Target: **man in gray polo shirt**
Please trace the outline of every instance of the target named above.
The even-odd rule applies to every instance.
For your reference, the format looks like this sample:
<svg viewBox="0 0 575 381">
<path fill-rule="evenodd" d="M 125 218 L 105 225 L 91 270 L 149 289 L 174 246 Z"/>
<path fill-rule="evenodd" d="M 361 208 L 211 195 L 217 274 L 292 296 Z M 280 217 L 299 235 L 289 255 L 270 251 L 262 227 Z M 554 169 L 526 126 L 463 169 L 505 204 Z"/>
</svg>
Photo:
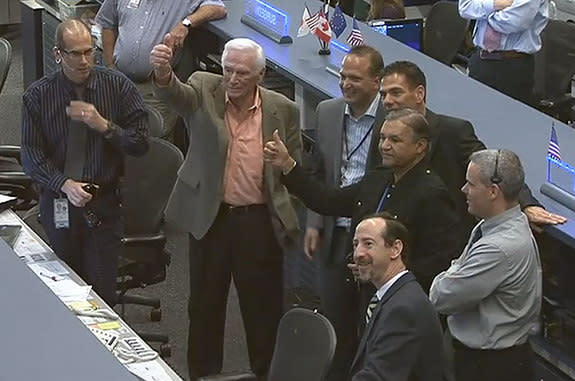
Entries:
<svg viewBox="0 0 575 381">
<path fill-rule="evenodd" d="M 524 182 L 524 171 L 517 155 L 508 150 L 481 150 L 471 155 L 466 177 L 466 183 L 462 189 L 466 196 L 469 213 L 482 219 L 473 230 L 467 245 L 459 258 L 454 260 L 450 268 L 436 276 L 430 288 L 430 300 L 439 313 L 448 315 L 447 322 L 454 341 L 455 379 L 468 381 L 527 380 L 534 379 L 533 356 L 527 338 L 538 330 L 542 293 L 542 275 L 537 246 L 531 232 L 527 218 L 521 211 L 518 202 L 519 192 Z"/>
<path fill-rule="evenodd" d="M 172 132 L 177 116 L 168 106 L 154 97 L 151 83 L 149 79 L 152 68 L 149 62 L 150 53 L 153 47 L 163 41 L 166 34 L 171 33 L 173 43 L 171 47 L 174 51 L 181 50 L 190 30 L 208 21 L 223 18 L 226 14 L 226 8 L 221 0 L 181 0 L 163 1 L 141 0 L 105 0 L 96 17 L 96 23 L 102 26 L 103 58 L 105 66 L 116 68 L 130 78 L 136 85 L 146 103 L 160 111 L 164 119 L 164 130 L 160 137 L 171 139 Z"/>
</svg>

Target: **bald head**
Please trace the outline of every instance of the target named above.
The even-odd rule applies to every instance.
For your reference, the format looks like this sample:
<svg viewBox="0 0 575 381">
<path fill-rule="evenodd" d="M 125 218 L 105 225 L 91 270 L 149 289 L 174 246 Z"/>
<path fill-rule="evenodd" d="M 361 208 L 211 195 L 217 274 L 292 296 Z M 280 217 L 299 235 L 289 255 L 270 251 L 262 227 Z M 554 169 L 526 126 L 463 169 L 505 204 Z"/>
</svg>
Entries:
<svg viewBox="0 0 575 381">
<path fill-rule="evenodd" d="M 89 28 L 84 22 L 79 19 L 68 19 L 59 24 L 56 30 L 55 35 L 55 47 L 62 49 L 67 49 L 67 43 L 70 36 L 78 36 L 87 37 L 91 39 L 91 33 Z"/>
</svg>

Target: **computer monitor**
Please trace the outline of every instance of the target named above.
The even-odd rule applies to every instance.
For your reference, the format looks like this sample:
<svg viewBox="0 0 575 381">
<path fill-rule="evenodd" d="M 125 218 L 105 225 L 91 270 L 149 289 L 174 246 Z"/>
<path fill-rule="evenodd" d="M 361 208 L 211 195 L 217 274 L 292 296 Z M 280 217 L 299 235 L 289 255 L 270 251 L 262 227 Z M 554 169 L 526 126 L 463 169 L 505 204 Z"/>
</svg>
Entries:
<svg viewBox="0 0 575 381">
<path fill-rule="evenodd" d="M 386 35 L 395 39 L 419 51 L 422 51 L 423 31 L 423 18 L 417 18 L 415 19 L 383 20 L 374 20 L 369 23 L 373 30 Z"/>
</svg>

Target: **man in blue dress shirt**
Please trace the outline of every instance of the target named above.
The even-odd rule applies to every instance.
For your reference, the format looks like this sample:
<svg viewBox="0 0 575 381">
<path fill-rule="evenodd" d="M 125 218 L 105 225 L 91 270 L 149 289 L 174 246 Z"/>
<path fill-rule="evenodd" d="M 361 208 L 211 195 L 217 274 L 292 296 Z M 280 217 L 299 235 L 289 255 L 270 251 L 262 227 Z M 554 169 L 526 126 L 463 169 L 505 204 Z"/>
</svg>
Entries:
<svg viewBox="0 0 575 381">
<path fill-rule="evenodd" d="M 491 1 L 477 0 L 459 0 L 459 12 L 463 18 L 476 20 L 474 35 L 474 43 L 477 48 L 469 63 L 469 75 L 474 78 L 516 99 L 528 104 L 532 103 L 532 96 L 534 80 L 534 54 L 541 49 L 541 40 L 540 35 L 547 23 L 549 15 L 548 0 L 495 0 Z"/>
<path fill-rule="evenodd" d="M 534 359 L 528 340 L 530 335 L 537 332 L 542 299 L 542 273 L 537 245 L 530 229 L 527 217 L 521 211 L 518 201 L 518 195 L 524 183 L 524 173 L 520 160 L 513 152 L 506 150 L 482 150 L 471 155 L 466 177 L 466 184 L 461 188 L 466 197 L 469 213 L 481 219 L 470 235 L 469 241 L 459 258 L 453 261 L 452 265 L 434 279 L 429 294 L 431 302 L 439 313 L 448 315 L 447 324 L 453 337 L 455 372 L 455 378 L 459 381 L 481 381 L 534 380 Z"/>
</svg>

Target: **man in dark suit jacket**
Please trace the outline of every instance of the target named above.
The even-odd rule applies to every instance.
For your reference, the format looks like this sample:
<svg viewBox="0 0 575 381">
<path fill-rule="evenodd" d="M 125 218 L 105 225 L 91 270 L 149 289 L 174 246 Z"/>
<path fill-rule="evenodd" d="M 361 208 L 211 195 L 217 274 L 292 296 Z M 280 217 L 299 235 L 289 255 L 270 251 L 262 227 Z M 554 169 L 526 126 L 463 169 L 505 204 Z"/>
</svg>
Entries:
<svg viewBox="0 0 575 381">
<path fill-rule="evenodd" d="M 428 154 L 430 166 L 444 181 L 456 203 L 458 214 L 462 223 L 461 237 L 466 238 L 475 224 L 475 220 L 467 211 L 467 204 L 461 188 L 465 183 L 465 175 L 469 161 L 469 156 L 474 152 L 485 149 L 485 145 L 476 136 L 473 127 L 469 121 L 434 113 L 426 107 L 426 79 L 424 74 L 418 66 L 408 61 L 398 61 L 388 65 L 384 70 L 381 90 L 383 102 L 386 110 L 395 110 L 403 108 L 410 108 L 418 111 L 425 116 L 433 132 L 430 149 Z M 520 195 L 520 205 L 532 224 L 550 224 L 565 223 L 565 218 L 555 214 L 547 212 L 533 196 L 525 184 Z"/>
<path fill-rule="evenodd" d="M 297 219 L 287 191 L 280 181 L 281 172 L 264 164 L 261 146 L 271 137 L 274 130 L 286 141 L 290 154 L 299 158 L 301 154 L 301 141 L 298 110 L 293 102 L 282 95 L 257 86 L 265 73 L 265 57 L 261 47 L 249 39 L 235 39 L 226 43 L 222 57 L 223 76 L 202 72 L 195 72 L 184 85 L 173 74 L 170 64 L 172 52 L 167 34 L 165 43 L 155 46 L 151 54 L 157 96 L 171 105 L 187 122 L 194 139 L 181 168 L 166 211 L 166 219 L 190 235 L 190 320 L 188 361 L 191 378 L 221 372 L 226 301 L 232 276 L 238 293 L 247 339 L 251 368 L 260 380 L 265 378 L 273 352 L 277 327 L 282 313 L 283 276 L 282 248 L 294 243 L 298 235 Z"/>
<path fill-rule="evenodd" d="M 367 169 L 374 168 L 382 162 L 378 151 L 379 130 L 384 120 L 384 108 L 380 100 L 379 90 L 384 63 L 381 54 L 373 48 L 364 45 L 351 49 L 342 62 L 339 85 L 342 93 L 342 98 L 326 100 L 318 104 L 315 116 L 315 133 L 316 141 L 310 167 L 310 173 L 329 187 L 343 187 L 359 181 Z M 356 350 L 357 344 L 358 303 L 357 290 L 353 277 L 347 266 L 346 256 L 349 252 L 347 245 L 350 223 L 349 219 L 330 216 L 322 216 L 308 210 L 307 217 L 304 250 L 309 259 L 315 255 L 318 263 L 318 288 L 323 312 L 333 324 L 337 337 L 337 347 L 328 377 L 330 381 L 344 380 Z"/>
<path fill-rule="evenodd" d="M 354 248 L 354 271 L 362 282 L 371 282 L 377 290 L 365 312 L 366 326 L 349 374 L 351 381 L 443 381 L 442 352 L 443 354 L 442 335 L 439 321 L 434 309 L 412 274 L 406 270 L 405 262 L 409 253 L 408 246 L 408 230 L 389 214 L 366 216 L 357 226 L 353 240 Z"/>
<path fill-rule="evenodd" d="M 413 238 L 411 268 L 422 287 L 427 291 L 434 276 L 449 266 L 451 260 L 459 254 L 459 236 L 452 233 L 457 226 L 455 206 L 447 189 L 439 177 L 428 169 L 425 159 L 429 140 L 429 128 L 423 116 L 415 110 L 403 109 L 388 114 L 381 130 L 380 149 L 384 166 L 368 172 L 360 182 L 344 188 L 329 188 L 307 175 L 303 169 L 291 158 L 281 140 L 276 135 L 273 141 L 266 144 L 264 154 L 267 161 L 282 168 L 284 175 L 283 180 L 289 191 L 298 197 L 309 207 L 320 213 L 328 215 L 347 216 L 352 218 L 351 226 L 352 232 L 361 219 L 366 215 L 381 211 L 388 212 L 407 226 Z M 352 250 L 351 235 L 348 235 L 348 252 Z"/>
</svg>

